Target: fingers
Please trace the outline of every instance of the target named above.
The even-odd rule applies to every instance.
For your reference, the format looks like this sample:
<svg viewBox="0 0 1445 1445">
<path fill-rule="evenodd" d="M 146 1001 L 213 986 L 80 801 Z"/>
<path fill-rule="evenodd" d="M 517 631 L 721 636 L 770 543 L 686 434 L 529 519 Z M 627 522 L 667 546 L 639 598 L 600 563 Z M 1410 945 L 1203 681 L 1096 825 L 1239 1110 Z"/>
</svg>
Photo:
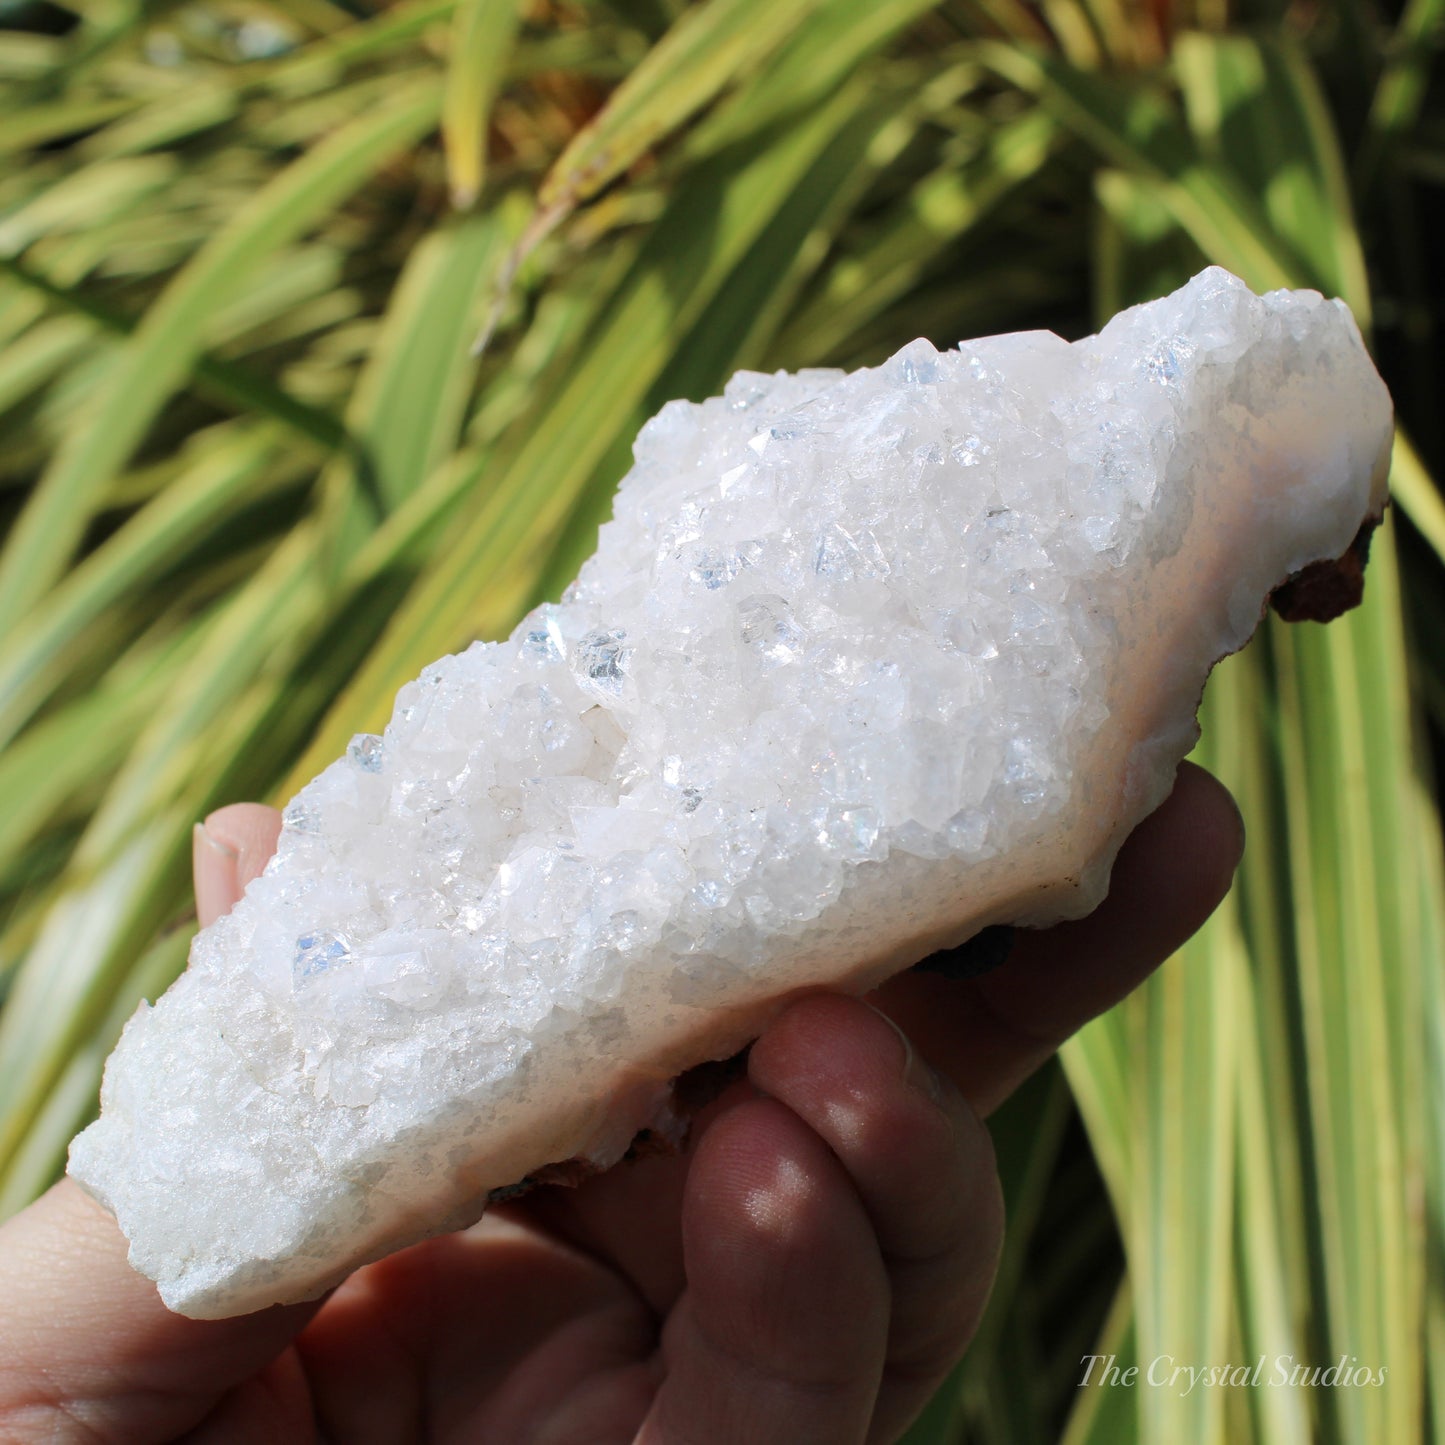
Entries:
<svg viewBox="0 0 1445 1445">
<path fill-rule="evenodd" d="M 666 1377 L 638 1445 L 666 1442 L 883 1442 L 896 1440 L 961 1353 L 976 1328 L 992 1283 L 1002 1236 L 1002 1206 L 988 1133 L 954 1090 L 931 1075 L 888 1020 L 857 1000 L 821 995 L 794 1003 L 753 1046 L 748 1079 L 764 1096 L 735 1106 L 716 1119 L 696 1150 L 684 1203 L 683 1232 L 687 1285 L 663 1336 Z"/>
<path fill-rule="evenodd" d="M 873 1227 L 847 1172 L 819 1135 L 782 1103 L 760 1097 L 741 1104 L 719 1118 L 701 1141 L 692 1165 L 682 1216 L 688 1287 L 670 1316 L 661 1345 L 667 1375 L 637 1439 L 637 1445 L 731 1445 L 848 1445 L 865 1441 L 882 1372 L 888 1330 L 889 1286 Z"/>
<path fill-rule="evenodd" d="M 193 830 L 193 871 L 199 923 L 203 928 L 228 912 L 240 898 L 246 885 L 262 871 L 274 851 L 282 822 L 278 811 L 256 803 L 237 803 L 215 811 Z"/>
<path fill-rule="evenodd" d="M 528 1195 L 512 1209 L 626 1277 L 653 1311 L 665 1317 L 687 1284 L 680 1219 L 691 1166 L 691 1153 L 717 1119 L 754 1095 L 745 1078 L 740 1078 L 691 1118 L 688 1149 L 680 1154 L 659 1154 L 633 1159 L 586 1182 L 579 1188 L 546 1186 Z"/>
<path fill-rule="evenodd" d="M 1201 769 L 1184 763 L 1171 798 L 1137 828 L 1118 855 L 1106 901 L 1087 918 L 1039 932 L 1020 931 L 1010 959 L 996 971 L 962 983 L 923 973 L 900 974 L 877 991 L 876 1000 L 900 1025 L 935 1068 L 955 1082 L 976 1110 L 986 1115 L 1083 1024 L 1124 997 L 1198 928 L 1226 893 L 1243 849 L 1243 829 L 1237 808 L 1223 786 Z"/>
<path fill-rule="evenodd" d="M 470 1230 L 434 1238 L 357 1271 L 339 1288 L 297 1344 L 311 1384 L 315 1417 L 325 1440 L 361 1445 L 418 1438 L 427 1428 L 437 1440 L 587 1442 L 631 1440 L 655 1386 L 650 1358 L 656 1343 L 656 1320 L 626 1283 L 585 1256 L 516 1223 L 490 1214 Z"/>
<path fill-rule="evenodd" d="M 1002 1239 L 1003 1209 L 988 1132 L 954 1088 L 935 1077 L 888 1020 L 855 1000 L 825 995 L 797 1002 L 757 1041 L 750 1056 L 749 1075 L 755 1086 L 785 1105 L 825 1142 L 846 1172 L 868 1216 L 889 1280 L 891 1315 L 870 1441 L 896 1440 L 962 1353 L 977 1327 L 992 1284 Z"/>
<path fill-rule="evenodd" d="M 153 1285 L 127 1264 L 126 1244 L 113 1218 L 69 1180 L 65 1180 L 0 1228 L 0 1251 L 6 1287 L 0 1303 L 0 1438 L 126 1443 L 171 1439 L 196 1425 L 223 1395 L 274 1357 L 315 1312 L 315 1304 L 270 1309 L 250 1316 L 221 1321 L 193 1321 L 168 1311 Z"/>
</svg>

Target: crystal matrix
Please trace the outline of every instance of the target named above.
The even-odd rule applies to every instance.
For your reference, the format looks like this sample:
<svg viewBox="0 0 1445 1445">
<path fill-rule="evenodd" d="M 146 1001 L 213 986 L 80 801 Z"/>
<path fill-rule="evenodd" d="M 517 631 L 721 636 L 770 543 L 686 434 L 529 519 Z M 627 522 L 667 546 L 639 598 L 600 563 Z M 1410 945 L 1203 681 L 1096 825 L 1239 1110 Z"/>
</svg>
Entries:
<svg viewBox="0 0 1445 1445">
<path fill-rule="evenodd" d="M 1119 315 L 1099 336 L 1071 346 L 1046 332 L 988 338 L 942 354 L 920 340 L 872 371 L 736 376 L 721 399 L 669 405 L 645 427 L 598 550 L 560 605 L 539 608 L 508 638 L 440 661 L 403 689 L 384 737 L 362 736 L 288 807 L 278 855 L 232 913 L 197 937 L 186 975 L 132 1020 L 105 1074 L 102 1117 L 73 1144 L 71 1172 L 118 1216 L 137 1266 L 181 1312 L 212 1317 L 317 1295 L 359 1263 L 479 1215 L 488 1195 L 552 1161 L 612 1162 L 641 1126 L 666 1122 L 671 1079 L 689 1065 L 739 1049 L 793 990 L 820 985 L 857 991 L 992 922 L 1045 923 L 1095 906 L 1119 842 L 1162 797 L 1195 735 L 1194 711 L 1208 667 L 1252 632 L 1271 589 L 1310 563 L 1339 556 L 1382 505 L 1391 408 L 1345 308 L 1308 292 L 1257 296 L 1215 269 L 1169 298 Z"/>
</svg>

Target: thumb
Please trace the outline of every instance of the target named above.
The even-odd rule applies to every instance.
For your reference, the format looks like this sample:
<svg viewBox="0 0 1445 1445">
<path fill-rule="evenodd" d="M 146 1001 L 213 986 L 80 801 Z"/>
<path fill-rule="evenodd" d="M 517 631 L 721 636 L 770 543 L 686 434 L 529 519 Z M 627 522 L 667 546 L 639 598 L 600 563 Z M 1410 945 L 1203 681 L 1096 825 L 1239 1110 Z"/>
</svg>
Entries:
<svg viewBox="0 0 1445 1445">
<path fill-rule="evenodd" d="M 214 811 L 193 830 L 193 871 L 198 920 L 203 928 L 230 911 L 250 881 L 261 873 L 275 849 L 281 826 L 281 815 L 274 809 L 255 803 L 236 803 Z"/>
<path fill-rule="evenodd" d="M 227 1392 L 271 1361 L 309 1320 L 320 1302 L 267 1309 L 251 1315 L 216 1321 L 190 1320 L 165 1308 L 153 1283 L 129 1267 L 126 1242 L 112 1216 L 67 1178 L 0 1228 L 0 1275 L 7 1281 L 0 1309 L 0 1438 L 142 1442 L 171 1439 L 195 1426 Z"/>
</svg>

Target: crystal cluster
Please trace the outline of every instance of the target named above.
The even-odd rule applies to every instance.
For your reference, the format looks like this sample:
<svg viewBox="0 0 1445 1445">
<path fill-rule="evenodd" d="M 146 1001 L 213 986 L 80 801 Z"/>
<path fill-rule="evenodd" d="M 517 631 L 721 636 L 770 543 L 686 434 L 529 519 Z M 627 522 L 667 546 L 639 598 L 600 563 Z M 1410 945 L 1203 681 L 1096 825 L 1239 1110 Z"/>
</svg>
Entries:
<svg viewBox="0 0 1445 1445">
<path fill-rule="evenodd" d="M 736 376 L 719 399 L 671 403 L 643 428 L 598 550 L 560 604 L 540 607 L 507 638 L 441 660 L 402 690 L 384 736 L 362 736 L 287 807 L 278 854 L 233 912 L 197 936 L 186 975 L 131 1021 L 105 1075 L 102 1117 L 72 1145 L 71 1172 L 117 1214 L 133 1255 L 173 1308 L 208 1317 L 316 1295 L 360 1262 L 478 1216 L 489 1194 L 556 1160 L 613 1161 L 640 1127 L 666 1121 L 670 1079 L 692 1063 L 729 1054 L 763 1027 L 781 995 L 815 984 L 858 990 L 989 923 L 1075 916 L 1098 903 L 1121 838 L 1162 796 L 1195 735 L 1194 710 L 1209 666 L 1248 638 L 1272 589 L 1306 564 L 1339 555 L 1382 504 L 1391 407 L 1346 309 L 1309 292 L 1255 296 L 1229 274 L 1210 269 L 1173 296 L 1119 315 L 1096 337 L 1071 345 L 1044 331 L 988 338 L 942 353 L 917 340 L 875 370 Z"/>
</svg>

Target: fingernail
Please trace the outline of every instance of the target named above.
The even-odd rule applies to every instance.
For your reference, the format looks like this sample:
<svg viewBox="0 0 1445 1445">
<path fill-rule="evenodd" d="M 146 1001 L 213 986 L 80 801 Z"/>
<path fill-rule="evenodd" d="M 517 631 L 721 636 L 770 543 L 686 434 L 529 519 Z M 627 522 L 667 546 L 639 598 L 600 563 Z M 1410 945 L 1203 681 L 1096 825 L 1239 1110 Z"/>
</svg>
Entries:
<svg viewBox="0 0 1445 1445">
<path fill-rule="evenodd" d="M 899 1039 L 904 1049 L 902 1071 L 903 1077 L 908 1084 L 918 1089 L 935 1103 L 941 1102 L 942 1096 L 941 1085 L 935 1072 L 918 1054 L 907 1035 L 893 1018 L 869 1003 L 869 1008 L 892 1029 Z"/>
<path fill-rule="evenodd" d="M 233 862 L 239 860 L 239 849 L 234 845 L 218 837 L 209 830 L 203 821 L 194 825 L 193 838 L 196 843 L 214 851 Z"/>
<path fill-rule="evenodd" d="M 193 830 L 193 874 L 198 922 L 204 927 L 229 911 L 235 901 L 239 866 L 239 853 L 235 847 L 212 833 L 204 825 L 197 823 Z"/>
</svg>

